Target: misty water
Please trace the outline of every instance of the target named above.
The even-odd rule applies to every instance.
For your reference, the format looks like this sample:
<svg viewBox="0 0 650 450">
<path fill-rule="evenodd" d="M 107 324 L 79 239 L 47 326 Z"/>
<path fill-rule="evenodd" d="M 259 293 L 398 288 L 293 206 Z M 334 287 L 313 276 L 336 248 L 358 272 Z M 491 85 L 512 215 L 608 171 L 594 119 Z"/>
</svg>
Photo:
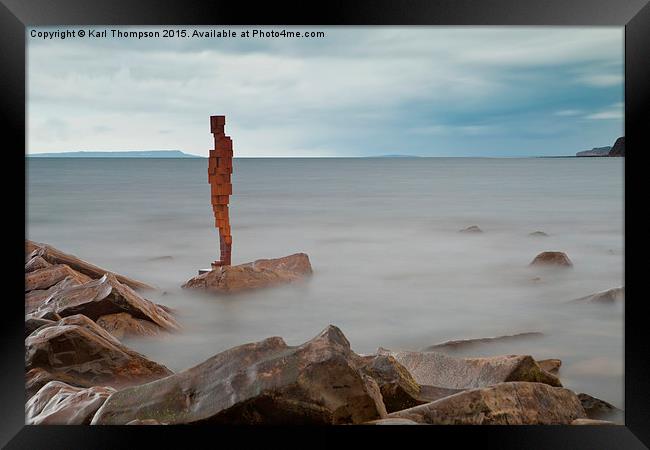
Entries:
<svg viewBox="0 0 650 450">
<path fill-rule="evenodd" d="M 184 332 L 160 338 L 129 339 L 125 344 L 176 371 L 188 368 L 227 348 L 272 336 L 282 336 L 289 345 L 302 344 L 330 323 L 340 327 L 358 353 L 370 353 L 379 348 L 416 350 L 447 340 L 485 337 L 535 331 L 544 333 L 543 337 L 470 348 L 460 355 L 531 354 L 535 359 L 560 358 L 563 363 L 559 375 L 564 385 L 623 407 L 623 304 L 574 304 L 572 299 L 623 285 L 623 240 L 624 181 L 623 158 L 491 159 L 457 158 L 354 158 L 346 159 L 235 159 L 230 212 L 233 238 L 233 264 L 306 251 L 315 272 L 306 283 L 230 297 L 183 291 L 179 286 L 218 257 L 218 237 L 211 211 L 206 159 L 28 159 L 27 236 L 117 272 L 156 285 L 161 291 L 147 297 L 176 309 Z M 537 253 L 547 250 L 565 251 L 574 263 L 573 269 L 543 270 L 527 266 Z M 464 234 L 457 231 L 475 223 L 485 231 L 481 234 Z M 536 229 L 549 233 L 549 237 L 529 237 Z"/>
</svg>

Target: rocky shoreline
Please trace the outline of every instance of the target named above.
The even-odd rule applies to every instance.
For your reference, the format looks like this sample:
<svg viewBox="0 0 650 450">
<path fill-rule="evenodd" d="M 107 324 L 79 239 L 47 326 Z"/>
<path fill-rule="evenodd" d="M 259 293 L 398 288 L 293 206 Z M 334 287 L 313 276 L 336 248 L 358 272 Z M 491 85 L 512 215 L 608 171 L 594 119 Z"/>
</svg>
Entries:
<svg viewBox="0 0 650 450">
<path fill-rule="evenodd" d="M 281 337 L 273 337 L 228 349 L 195 366 L 176 373 L 125 346 L 121 341 L 125 337 L 153 337 L 166 333 L 183 333 L 172 311 L 143 297 L 153 286 L 101 268 L 49 246 L 26 241 L 25 322 L 26 424 L 168 425 L 177 424 L 347 424 L 388 425 L 439 424 L 571 424 L 578 425 L 615 424 L 604 419 L 622 412 L 609 404 L 584 393 L 576 393 L 561 385 L 559 359 L 537 361 L 530 355 L 500 355 L 478 358 L 459 358 L 439 350 L 518 337 L 514 336 L 445 342 L 422 351 L 393 351 L 379 347 L 373 355 L 356 354 L 342 331 L 332 324 L 303 344 L 289 347 Z M 307 255 L 297 254 L 288 257 L 220 268 L 194 278 L 183 286 L 223 294 L 297 281 L 313 273 Z M 563 258 L 552 258 L 550 264 L 567 265 Z"/>
</svg>

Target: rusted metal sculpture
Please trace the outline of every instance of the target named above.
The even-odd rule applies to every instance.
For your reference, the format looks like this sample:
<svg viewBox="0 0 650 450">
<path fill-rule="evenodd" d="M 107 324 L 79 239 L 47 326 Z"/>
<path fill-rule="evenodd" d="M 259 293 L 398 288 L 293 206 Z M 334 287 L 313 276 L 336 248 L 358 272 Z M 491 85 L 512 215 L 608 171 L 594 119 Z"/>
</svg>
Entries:
<svg viewBox="0 0 650 450">
<path fill-rule="evenodd" d="M 232 166 L 233 150 L 231 137 L 225 135 L 225 116 L 210 116 L 211 132 L 214 136 L 214 149 L 209 151 L 208 172 L 208 180 L 211 186 L 211 201 L 215 219 L 215 225 L 218 229 L 220 242 L 220 259 L 212 263 L 212 268 L 231 265 L 231 258 L 232 238 L 229 217 L 229 197 L 232 193 L 231 175 L 233 170 Z"/>
</svg>

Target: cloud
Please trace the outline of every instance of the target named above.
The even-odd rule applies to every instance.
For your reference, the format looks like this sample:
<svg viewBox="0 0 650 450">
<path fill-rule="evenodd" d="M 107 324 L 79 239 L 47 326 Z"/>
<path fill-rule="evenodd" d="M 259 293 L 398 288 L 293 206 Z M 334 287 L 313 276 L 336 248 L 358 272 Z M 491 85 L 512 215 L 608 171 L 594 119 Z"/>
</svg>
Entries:
<svg viewBox="0 0 650 450">
<path fill-rule="evenodd" d="M 553 117 L 573 118 L 623 97 L 611 78 L 622 65 L 622 28 L 370 27 L 345 28 L 324 26 L 325 39 L 178 39 L 28 40 L 28 62 L 29 152 L 79 150 L 178 149 L 205 156 L 211 143 L 207 117 L 212 114 L 227 114 L 227 132 L 233 137 L 237 156 L 327 156 L 395 152 L 395 146 L 420 149 L 425 154 L 474 147 L 476 138 L 492 138 L 481 143 L 499 148 L 537 150 L 524 144 L 538 126 L 545 131 L 570 124 L 554 125 Z M 591 133 L 593 142 L 612 130 L 582 128 L 575 138 Z M 55 133 L 43 125 L 55 117 L 65 124 Z"/>
<path fill-rule="evenodd" d="M 622 120 L 624 116 L 624 107 L 623 103 L 617 103 L 612 105 L 608 108 L 591 114 L 586 115 L 585 118 L 589 119 L 598 120 Z"/>
</svg>

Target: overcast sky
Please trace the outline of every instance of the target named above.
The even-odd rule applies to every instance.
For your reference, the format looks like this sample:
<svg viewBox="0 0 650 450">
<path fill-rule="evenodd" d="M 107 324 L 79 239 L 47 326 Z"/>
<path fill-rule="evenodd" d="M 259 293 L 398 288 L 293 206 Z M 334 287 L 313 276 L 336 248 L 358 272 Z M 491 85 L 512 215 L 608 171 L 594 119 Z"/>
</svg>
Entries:
<svg viewBox="0 0 650 450">
<path fill-rule="evenodd" d="M 430 156 L 515 156 L 572 155 L 581 150 L 610 145 L 623 133 L 623 28 L 462 27 L 286 27 L 294 31 L 318 30 L 327 33 L 325 38 L 256 38 L 60 39 L 46 40 L 28 37 L 28 153 L 88 150 L 180 150 L 205 157 L 212 143 L 209 126 L 209 115 L 226 114 L 226 132 L 233 138 L 235 156 L 361 156 L 395 154 Z M 121 30 L 158 30 L 163 28 L 125 28 Z M 231 27 L 235 31 L 254 28 Z"/>
</svg>

